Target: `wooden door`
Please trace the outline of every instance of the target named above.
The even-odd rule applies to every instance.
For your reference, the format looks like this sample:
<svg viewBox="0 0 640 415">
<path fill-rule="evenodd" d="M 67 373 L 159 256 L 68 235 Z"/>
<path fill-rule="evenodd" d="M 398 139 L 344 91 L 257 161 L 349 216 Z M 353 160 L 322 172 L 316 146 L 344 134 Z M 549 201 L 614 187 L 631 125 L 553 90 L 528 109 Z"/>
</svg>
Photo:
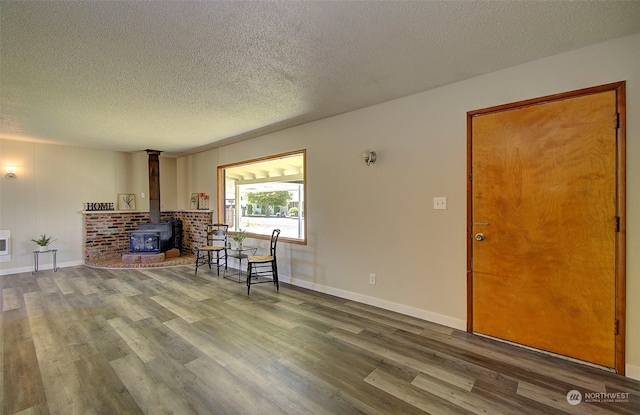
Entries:
<svg viewBox="0 0 640 415">
<path fill-rule="evenodd" d="M 622 194 L 619 165 L 622 148 L 618 139 L 618 89 L 610 89 L 603 92 L 588 90 L 581 94 L 548 98 L 469 114 L 470 178 L 469 252 L 470 330 L 479 333 L 624 371 L 624 363 L 616 365 L 616 344 L 624 350 L 624 342 L 617 342 L 620 331 L 620 299 L 621 265 L 619 248 L 624 245 L 624 238 L 619 238 Z"/>
</svg>

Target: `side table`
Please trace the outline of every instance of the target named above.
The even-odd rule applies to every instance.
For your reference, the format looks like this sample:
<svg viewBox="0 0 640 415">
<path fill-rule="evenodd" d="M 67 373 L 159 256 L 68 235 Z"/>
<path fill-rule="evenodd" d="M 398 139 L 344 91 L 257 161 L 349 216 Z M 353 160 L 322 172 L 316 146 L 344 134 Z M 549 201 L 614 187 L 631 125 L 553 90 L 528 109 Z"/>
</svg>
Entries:
<svg viewBox="0 0 640 415">
<path fill-rule="evenodd" d="M 228 246 L 227 250 L 233 252 L 228 254 L 228 257 L 237 258 L 238 260 L 238 269 L 236 273 L 227 272 L 226 267 L 222 278 L 230 279 L 235 282 L 240 283 L 246 281 L 246 272 L 242 272 L 242 260 L 246 258 L 251 255 L 255 255 L 258 247 L 241 247 L 243 248 L 236 247 L 232 248 Z M 241 278 L 245 277 L 244 280 Z"/>
<path fill-rule="evenodd" d="M 52 253 L 53 265 L 53 269 L 56 273 L 58 269 L 57 264 L 57 249 L 50 249 L 46 251 L 33 251 L 34 257 L 34 270 L 31 275 L 35 275 L 39 270 L 39 254 L 48 253 Z"/>
</svg>

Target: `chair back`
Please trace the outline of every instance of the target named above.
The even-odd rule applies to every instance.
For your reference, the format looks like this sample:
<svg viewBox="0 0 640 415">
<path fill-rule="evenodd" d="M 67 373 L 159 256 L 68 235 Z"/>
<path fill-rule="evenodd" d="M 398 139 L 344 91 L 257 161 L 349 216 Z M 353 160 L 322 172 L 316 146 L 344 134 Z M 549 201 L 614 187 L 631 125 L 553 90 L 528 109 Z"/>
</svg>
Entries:
<svg viewBox="0 0 640 415">
<path fill-rule="evenodd" d="M 274 257 L 275 260 L 276 254 L 276 247 L 278 239 L 280 233 L 280 229 L 275 229 L 273 230 L 270 245 L 270 255 Z"/>
<path fill-rule="evenodd" d="M 218 246 L 227 247 L 227 232 L 229 225 L 216 223 L 217 224 L 207 224 L 207 245 L 212 246 Z"/>
</svg>

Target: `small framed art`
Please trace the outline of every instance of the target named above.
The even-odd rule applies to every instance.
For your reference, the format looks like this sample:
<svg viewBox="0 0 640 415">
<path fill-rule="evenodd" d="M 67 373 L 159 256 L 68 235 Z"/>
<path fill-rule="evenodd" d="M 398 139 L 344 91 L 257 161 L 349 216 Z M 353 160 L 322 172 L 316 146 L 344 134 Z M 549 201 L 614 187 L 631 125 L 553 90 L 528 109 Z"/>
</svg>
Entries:
<svg viewBox="0 0 640 415">
<path fill-rule="evenodd" d="M 200 193 L 199 196 L 199 202 L 198 209 L 204 210 L 208 210 L 209 208 L 209 196 L 203 193 Z"/>
<path fill-rule="evenodd" d="M 197 210 L 199 207 L 199 193 L 191 193 L 190 198 L 190 209 L 193 210 Z"/>
<path fill-rule="evenodd" d="M 136 209 L 135 200 L 135 194 L 131 193 L 119 193 L 118 196 L 118 210 L 124 211 L 129 210 L 134 210 Z"/>
</svg>

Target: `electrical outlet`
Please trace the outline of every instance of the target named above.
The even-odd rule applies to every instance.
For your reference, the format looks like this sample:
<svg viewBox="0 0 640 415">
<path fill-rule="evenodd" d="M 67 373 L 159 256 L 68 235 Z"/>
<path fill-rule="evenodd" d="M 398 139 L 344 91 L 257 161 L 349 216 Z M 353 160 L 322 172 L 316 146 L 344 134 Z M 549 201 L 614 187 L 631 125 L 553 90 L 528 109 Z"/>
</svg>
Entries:
<svg viewBox="0 0 640 415">
<path fill-rule="evenodd" d="M 376 285 L 376 274 L 371 273 L 369 276 L 369 283 L 372 285 Z"/>
<path fill-rule="evenodd" d="M 439 209 L 446 210 L 447 208 L 447 198 L 445 197 L 434 197 L 434 209 Z"/>
</svg>

